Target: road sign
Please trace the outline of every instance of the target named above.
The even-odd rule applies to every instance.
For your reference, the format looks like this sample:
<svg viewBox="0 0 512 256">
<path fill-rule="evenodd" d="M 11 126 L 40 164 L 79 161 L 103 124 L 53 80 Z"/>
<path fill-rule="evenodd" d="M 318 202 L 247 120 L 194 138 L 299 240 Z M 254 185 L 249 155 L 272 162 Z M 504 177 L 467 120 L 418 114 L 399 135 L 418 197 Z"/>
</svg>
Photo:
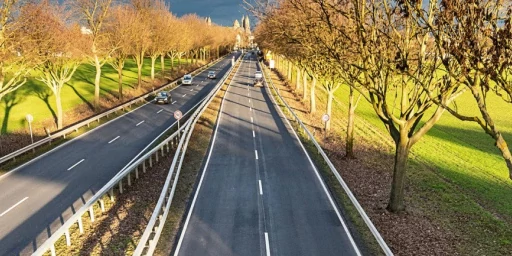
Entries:
<svg viewBox="0 0 512 256">
<path fill-rule="evenodd" d="M 275 67 L 275 61 L 274 60 L 270 60 L 269 63 L 269 67 L 270 69 L 274 69 Z"/>
<path fill-rule="evenodd" d="M 174 112 L 174 118 L 178 120 L 180 120 L 183 116 L 182 112 L 179 110 L 178 110 Z"/>
<path fill-rule="evenodd" d="M 33 116 L 31 114 L 27 114 L 26 117 L 26 119 L 30 124 L 33 120 Z"/>
<path fill-rule="evenodd" d="M 328 114 L 324 114 L 322 117 L 322 119 L 325 123 L 326 122 L 330 120 L 330 116 Z"/>
</svg>

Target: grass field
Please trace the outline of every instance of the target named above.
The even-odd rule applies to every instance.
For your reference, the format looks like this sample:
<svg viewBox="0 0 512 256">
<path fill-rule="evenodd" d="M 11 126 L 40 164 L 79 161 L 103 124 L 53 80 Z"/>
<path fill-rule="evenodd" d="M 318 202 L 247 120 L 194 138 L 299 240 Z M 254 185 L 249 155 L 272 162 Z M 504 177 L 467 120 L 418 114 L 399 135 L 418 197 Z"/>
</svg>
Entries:
<svg viewBox="0 0 512 256">
<path fill-rule="evenodd" d="M 40 81 L 33 77 L 24 85 L 19 89 L 5 96 L 0 103 L 0 135 L 21 129 L 25 129 L 27 125 L 25 119 L 26 114 L 30 114 L 34 116 L 35 122 L 51 118 L 56 114 L 55 98 L 50 89 Z M 62 102 L 64 112 L 74 108 L 78 105 L 82 104 L 86 104 L 92 107 L 94 95 L 94 88 L 95 68 L 87 64 L 82 64 L 75 73 L 71 81 L 64 86 L 62 90 Z M 107 64 L 102 67 L 102 74 L 100 92 L 101 96 L 116 96 L 118 88 L 117 71 Z M 137 81 L 137 67 L 135 63 L 132 59 L 127 59 L 123 73 L 123 86 L 125 91 L 128 89 L 133 88 Z M 146 77 L 150 76 L 151 66 L 150 59 L 146 59 L 143 68 L 142 74 Z M 166 59 L 166 69 L 170 69 L 170 59 Z M 158 59 L 156 66 L 156 72 L 160 71 L 160 63 Z"/>
<path fill-rule="evenodd" d="M 512 249 L 512 184 L 508 177 L 508 171 L 503 160 L 492 139 L 482 131 L 477 124 L 460 121 L 446 112 L 436 126 L 413 147 L 408 166 L 406 186 L 406 199 L 407 211 L 402 214 L 388 214 L 384 209 L 389 198 L 389 190 L 394 150 L 393 143 L 383 124 L 378 118 L 369 103 L 362 100 L 356 112 L 356 154 L 357 160 L 342 160 L 347 117 L 348 88 L 340 88 L 336 93 L 336 98 L 333 108 L 333 130 L 327 145 L 332 154 L 331 161 L 338 163 L 337 168 L 349 182 L 370 215 L 397 255 L 431 255 L 435 254 L 460 255 L 508 255 Z M 496 123 L 508 142 L 512 145 L 512 105 L 506 103 L 492 95 L 489 99 L 489 107 Z M 321 126 L 320 117 L 325 110 L 326 94 L 319 86 L 317 93 L 318 113 L 312 116 L 299 112 L 301 108 L 297 106 L 299 115 L 317 130 L 317 135 Z M 471 95 L 467 93 L 457 100 L 458 108 L 466 114 L 478 116 L 478 110 Z M 318 136 L 319 141 L 324 136 Z M 295 87 L 294 80 L 291 87 Z"/>
</svg>

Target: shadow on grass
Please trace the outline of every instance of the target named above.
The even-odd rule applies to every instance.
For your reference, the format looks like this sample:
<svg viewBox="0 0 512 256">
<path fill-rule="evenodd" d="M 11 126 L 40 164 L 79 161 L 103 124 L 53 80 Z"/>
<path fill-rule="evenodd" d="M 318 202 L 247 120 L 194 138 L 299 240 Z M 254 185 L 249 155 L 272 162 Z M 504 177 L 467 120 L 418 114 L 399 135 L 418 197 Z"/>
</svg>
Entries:
<svg viewBox="0 0 512 256">
<path fill-rule="evenodd" d="M 9 116 L 11 111 L 13 107 L 20 103 L 22 100 L 18 95 L 18 91 L 14 91 L 6 95 L 2 98 L 2 103 L 4 106 L 4 116 L 2 122 L 1 132 L 0 134 L 6 134 L 8 129 L 9 120 Z"/>
</svg>

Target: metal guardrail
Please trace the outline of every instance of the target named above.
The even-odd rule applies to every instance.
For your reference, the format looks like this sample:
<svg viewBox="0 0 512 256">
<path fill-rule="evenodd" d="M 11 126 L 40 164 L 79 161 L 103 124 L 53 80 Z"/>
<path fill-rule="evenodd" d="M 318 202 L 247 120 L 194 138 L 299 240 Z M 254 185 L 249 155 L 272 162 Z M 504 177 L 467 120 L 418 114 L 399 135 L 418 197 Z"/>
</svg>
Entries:
<svg viewBox="0 0 512 256">
<path fill-rule="evenodd" d="M 188 145 L 191 136 L 198 120 L 222 87 L 222 86 L 234 69 L 233 68 L 225 74 L 217 85 L 217 88 L 213 90 L 205 99 L 199 108 L 196 110 L 187 123 L 187 126 L 184 131 L 184 135 L 181 139 L 178 147 L 178 151 L 176 152 L 165 183 L 156 206 L 143 234 L 133 254 L 134 256 L 145 255 L 153 255 L 155 249 L 158 242 L 171 206 L 175 190 L 179 177 L 182 165 Z M 237 60 L 237 64 L 241 58 L 241 57 Z M 170 187 L 171 181 L 173 186 Z"/>
<path fill-rule="evenodd" d="M 393 253 L 388 246 L 376 228 L 363 209 L 354 195 L 326 154 L 314 137 L 288 104 L 281 95 L 278 89 L 274 85 L 271 78 L 267 73 L 267 68 L 265 67 L 265 69 L 261 68 L 264 74 L 264 79 L 266 83 L 266 87 L 270 89 L 268 85 L 270 84 L 273 89 L 281 101 L 285 106 L 288 111 L 303 130 L 304 132 L 313 143 L 319 153 L 327 164 L 329 168 L 336 178 L 342 187 L 352 203 L 367 226 L 385 254 L 389 256 L 393 256 Z M 269 93 L 271 98 L 276 102 L 272 93 Z M 281 109 L 282 108 L 277 107 L 281 113 L 285 117 Z M 262 67 L 264 66 L 259 61 L 258 64 Z M 269 79 L 266 77 L 269 76 Z M 284 119 L 288 120 L 287 118 Z"/>
<path fill-rule="evenodd" d="M 188 125 L 192 119 L 189 119 L 184 125 L 170 136 L 161 142 L 142 156 L 134 158 L 137 159 L 128 166 L 124 168 L 118 173 L 105 185 L 97 192 L 72 216 L 39 247 L 32 255 L 38 256 L 50 251 L 52 256 L 56 255 L 55 244 L 62 236 L 65 236 L 67 245 L 71 246 L 70 229 L 77 222 L 80 233 L 84 233 L 82 221 L 82 216 L 88 211 L 92 222 L 94 222 L 94 205 L 99 202 L 101 211 L 104 212 L 104 202 L 102 198 L 106 195 L 109 194 L 111 200 L 114 201 L 114 186 L 118 186 L 119 193 L 123 194 L 123 179 L 126 179 L 128 186 L 131 186 L 132 176 L 132 172 L 135 172 L 135 178 L 138 179 L 140 167 L 145 174 L 147 166 L 146 163 L 149 163 L 149 167 L 153 167 L 153 157 L 157 163 L 160 154 L 163 158 L 165 150 L 170 153 L 170 147 L 174 147 L 178 142 L 179 134 L 183 132 L 190 125 Z M 187 115 L 198 106 L 204 104 L 206 97 L 205 97 L 183 115 Z M 197 70 L 198 73 L 212 65 L 207 65 Z M 161 136 L 174 126 L 173 124 L 159 135 Z M 221 58 L 209 64 L 217 63 Z M 227 74 L 231 72 L 229 70 Z"/>
<path fill-rule="evenodd" d="M 173 87 L 177 86 L 181 78 L 180 78 L 159 87 L 155 90 L 151 91 L 104 112 L 100 114 L 91 117 L 85 120 L 79 122 L 61 130 L 57 131 L 49 136 L 20 149 L 1 157 L 0 158 L 0 165 L 10 160 L 15 160 L 15 158 L 28 152 L 34 150 L 39 147 L 47 143 L 50 143 L 61 136 L 65 138 L 66 135 L 76 131 L 80 128 L 87 126 L 94 122 L 100 122 L 100 119 L 108 116 L 121 110 L 131 107 L 131 105 L 142 102 L 150 95 L 165 89 L 169 87 Z M 192 74 L 196 74 L 203 71 L 209 67 L 217 63 L 225 57 L 224 56 L 206 64 L 199 68 L 190 73 Z"/>
</svg>

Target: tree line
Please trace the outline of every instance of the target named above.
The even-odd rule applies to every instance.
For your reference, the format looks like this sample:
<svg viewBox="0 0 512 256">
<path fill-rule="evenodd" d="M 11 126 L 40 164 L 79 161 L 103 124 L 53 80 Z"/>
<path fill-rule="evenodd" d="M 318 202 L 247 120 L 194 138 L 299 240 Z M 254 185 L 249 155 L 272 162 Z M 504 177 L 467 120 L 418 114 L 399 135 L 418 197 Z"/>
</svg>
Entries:
<svg viewBox="0 0 512 256">
<path fill-rule="evenodd" d="M 309 92 L 311 113 L 316 110 L 314 90 L 317 80 L 327 92 L 327 107 L 326 112 L 330 114 L 333 95 L 340 87 L 349 87 L 349 118 L 346 141 L 348 157 L 352 154 L 354 113 L 359 97 L 371 104 L 375 113 L 385 126 L 395 145 L 395 153 L 392 186 L 388 208 L 393 213 L 404 209 L 404 182 L 410 150 L 436 123 L 444 113 L 448 112 L 462 121 L 477 123 L 495 142 L 503 157 L 512 180 L 512 157 L 506 141 L 494 121 L 496 117 L 488 110 L 495 100 L 502 100 L 512 104 L 511 56 L 512 50 L 512 10 L 510 1 L 492 0 L 312 0 L 281 0 L 271 4 L 261 1 L 249 7 L 260 21 L 254 34 L 260 47 L 273 52 L 278 65 L 284 65 L 290 78 L 292 66 L 307 80 L 314 81 L 309 91 L 306 83 L 302 83 L 304 98 Z M 461 94 L 470 94 L 480 111 L 471 114 L 457 107 L 456 100 Z M 297 76 L 296 90 L 301 85 Z M 490 98 L 491 93 L 498 96 Z M 328 121 L 325 129 L 329 129 Z"/>
<path fill-rule="evenodd" d="M 99 108 L 102 67 L 106 64 L 110 65 L 118 72 L 119 98 L 123 99 L 122 73 L 126 60 L 132 58 L 137 65 L 138 75 L 137 90 L 142 86 L 142 71 L 145 58 L 151 58 L 151 79 L 155 79 L 156 62 L 160 58 L 160 72 L 165 72 L 165 58 L 171 58 L 171 71 L 176 59 L 181 66 L 183 58 L 194 61 L 211 59 L 230 49 L 235 43 L 236 33 L 233 29 L 217 25 L 195 15 L 186 15 L 179 18 L 173 15 L 164 0 L 67 0 L 62 3 L 56 0 L 7 0 L 0 3 L 0 100 L 6 95 L 23 86 L 32 75 L 47 86 L 55 96 L 57 112 L 56 124 L 59 129 L 63 126 L 63 114 L 61 100 L 61 89 L 71 78 L 80 65 L 91 65 L 95 67 L 94 94 L 94 107 Z"/>
</svg>

